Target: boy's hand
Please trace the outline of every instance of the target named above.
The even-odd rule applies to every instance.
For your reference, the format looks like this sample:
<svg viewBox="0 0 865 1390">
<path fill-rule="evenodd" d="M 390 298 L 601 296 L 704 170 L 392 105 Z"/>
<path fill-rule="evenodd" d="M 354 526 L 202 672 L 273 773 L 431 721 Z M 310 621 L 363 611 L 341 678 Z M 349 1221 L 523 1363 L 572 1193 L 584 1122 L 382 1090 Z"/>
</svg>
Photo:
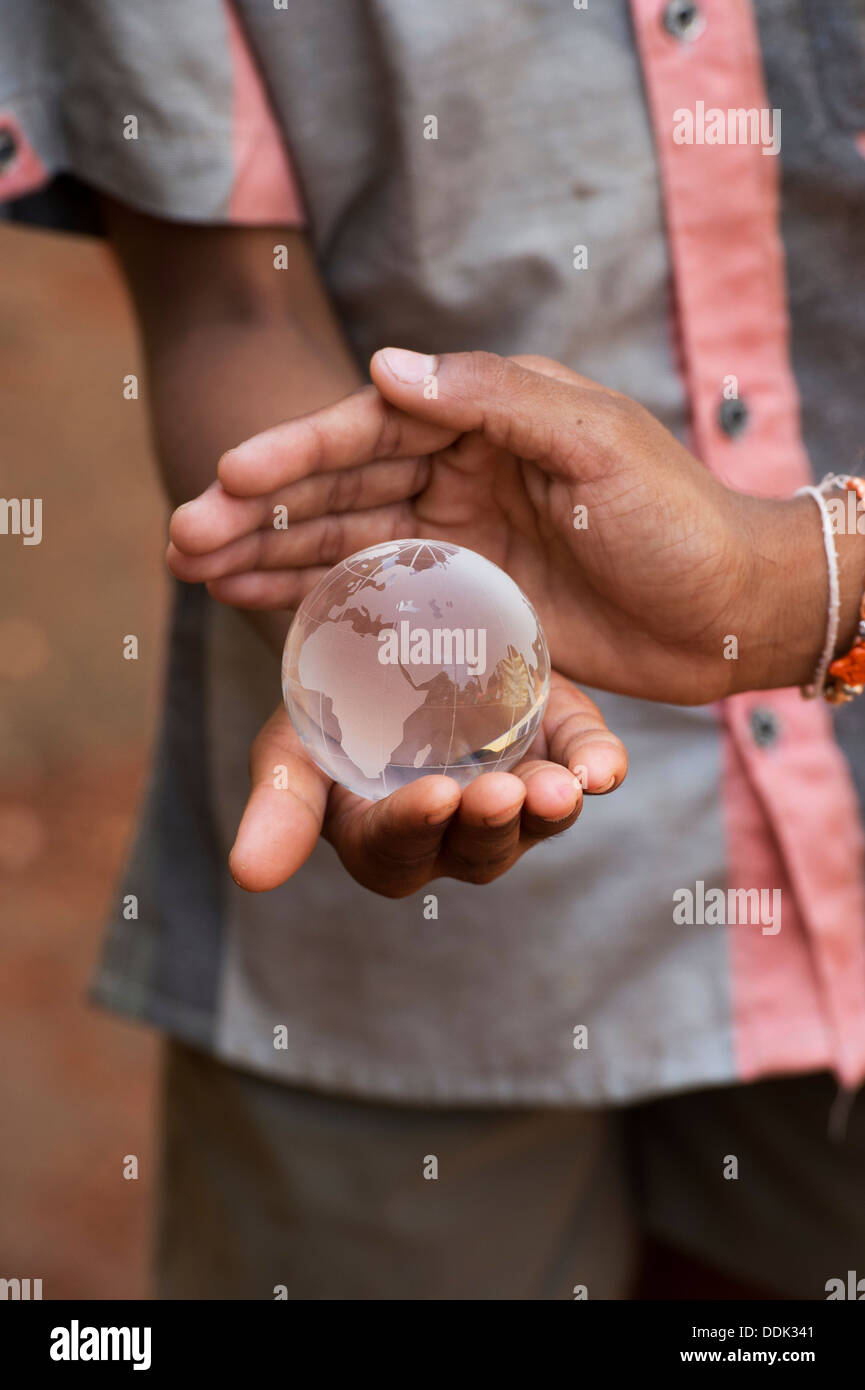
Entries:
<svg viewBox="0 0 865 1390">
<path fill-rule="evenodd" d="M 429 359 L 386 348 L 371 360 L 375 388 L 367 387 L 334 405 L 268 430 L 223 455 L 217 484 L 173 516 L 168 564 L 180 579 L 207 581 L 215 598 L 240 607 L 294 607 L 328 567 L 360 548 L 395 537 L 429 537 L 469 546 L 503 567 L 531 598 L 544 625 L 554 666 L 576 680 L 629 694 L 684 703 L 702 703 L 737 690 L 809 680 L 821 647 L 825 621 L 825 571 L 818 519 L 811 499 L 775 503 L 726 489 L 643 407 L 544 358 L 503 359 L 481 352 Z M 738 661 L 724 659 L 730 635 L 738 639 Z M 288 527 L 274 530 L 275 507 L 284 507 Z"/>
<path fill-rule="evenodd" d="M 309 857 L 322 833 L 333 844 L 347 870 L 363 886 L 393 899 L 413 893 L 435 878 L 446 876 L 481 885 L 497 878 L 534 845 L 570 827 L 581 813 L 583 786 L 590 794 L 611 791 L 625 776 L 628 761 L 622 743 L 609 732 L 595 704 L 562 677 L 554 673 L 546 715 L 530 756 L 512 771 L 479 775 L 462 793 L 456 782 L 445 776 L 425 776 L 376 803 L 364 800 L 330 780 L 307 755 L 284 709 L 278 709 L 255 740 L 250 759 L 252 789 L 230 859 L 231 871 L 239 885 L 253 892 L 272 889 L 291 877 Z M 288 789 L 274 787 L 275 769 L 286 767 Z"/>
</svg>

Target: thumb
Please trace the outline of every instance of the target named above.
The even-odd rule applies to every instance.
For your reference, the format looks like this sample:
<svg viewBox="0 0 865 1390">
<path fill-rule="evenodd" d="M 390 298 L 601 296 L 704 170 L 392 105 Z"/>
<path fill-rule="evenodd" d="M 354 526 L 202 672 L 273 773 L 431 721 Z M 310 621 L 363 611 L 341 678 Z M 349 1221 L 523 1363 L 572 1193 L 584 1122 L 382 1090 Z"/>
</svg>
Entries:
<svg viewBox="0 0 865 1390">
<path fill-rule="evenodd" d="M 297 871 L 313 852 L 319 837 L 327 805 L 330 781 L 305 752 L 284 708 L 279 707 L 255 738 L 250 755 L 251 790 L 230 857 L 230 869 L 236 884 L 250 892 L 268 891 L 283 883 Z"/>
<path fill-rule="evenodd" d="M 530 358 L 540 370 L 534 370 L 516 360 L 481 351 L 430 356 L 400 348 L 388 347 L 375 352 L 370 365 L 371 377 L 380 394 L 406 414 L 461 432 L 479 432 L 491 445 L 547 465 L 547 471 L 574 479 L 591 472 L 588 445 L 611 439 L 619 397 L 546 358 Z"/>
</svg>

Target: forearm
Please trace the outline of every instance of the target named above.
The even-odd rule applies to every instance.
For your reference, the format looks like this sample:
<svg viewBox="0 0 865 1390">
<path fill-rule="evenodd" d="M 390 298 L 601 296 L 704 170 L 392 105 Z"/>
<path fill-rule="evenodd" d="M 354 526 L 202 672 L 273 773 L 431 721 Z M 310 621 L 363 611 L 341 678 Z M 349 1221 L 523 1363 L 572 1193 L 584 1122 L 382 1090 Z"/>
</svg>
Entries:
<svg viewBox="0 0 865 1390">
<path fill-rule="evenodd" d="M 319 342 L 296 323 L 252 323 L 211 322 L 190 326 L 181 334 L 148 351 L 148 381 L 154 442 L 167 495 L 174 506 L 191 499 L 214 481 L 219 457 L 224 451 L 264 428 L 339 399 L 360 384 L 360 375 L 345 351 Z"/>
<path fill-rule="evenodd" d="M 340 330 L 305 237 L 298 230 L 271 228 L 193 227 L 147 217 L 110 200 L 104 201 L 107 226 L 134 301 L 140 328 L 155 451 L 168 498 L 174 507 L 196 496 L 216 480 L 219 456 L 227 449 L 263 429 L 332 402 L 352 391 L 362 380 Z M 288 624 L 288 614 L 247 613 L 248 619 L 278 650 Z M 277 242 L 285 247 L 283 270 L 274 269 L 273 249 Z"/>
<path fill-rule="evenodd" d="M 214 481 L 219 457 L 226 449 L 266 427 L 339 399 L 360 384 L 360 376 L 346 352 L 322 343 L 294 323 L 206 324 L 192 327 L 181 336 L 163 346 L 148 369 L 154 443 L 166 491 L 173 506 L 193 498 Z M 245 617 L 276 652 L 281 650 L 291 614 L 242 610 Z"/>
<path fill-rule="evenodd" d="M 346 352 L 317 340 L 294 323 L 198 324 L 161 349 L 148 368 L 154 442 L 166 493 L 175 507 L 197 495 L 214 481 L 219 457 L 227 449 L 265 427 L 335 401 L 359 385 L 360 377 Z M 243 610 L 246 619 L 276 653 L 280 652 L 290 620 L 290 613 Z"/>
</svg>

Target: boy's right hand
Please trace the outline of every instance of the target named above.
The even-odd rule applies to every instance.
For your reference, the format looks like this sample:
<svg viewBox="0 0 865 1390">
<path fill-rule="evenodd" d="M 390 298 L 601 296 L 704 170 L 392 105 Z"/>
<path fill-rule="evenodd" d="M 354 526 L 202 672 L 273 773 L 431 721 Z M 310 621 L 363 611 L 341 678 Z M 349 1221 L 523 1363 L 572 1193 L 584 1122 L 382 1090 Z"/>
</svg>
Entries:
<svg viewBox="0 0 865 1390">
<path fill-rule="evenodd" d="M 504 359 L 485 353 L 446 354 L 435 359 L 386 348 L 370 363 L 375 386 L 251 438 L 222 456 L 218 483 L 172 518 L 169 565 L 180 579 L 206 582 L 216 599 L 242 608 L 294 607 L 332 564 L 373 543 L 412 536 L 453 542 L 477 551 L 504 569 L 527 594 L 542 620 L 554 667 L 589 686 L 657 700 L 699 705 L 738 691 L 810 681 L 825 636 L 825 561 L 818 517 L 810 497 L 778 503 L 727 489 L 643 407 L 546 359 Z M 863 542 L 854 536 L 842 558 L 842 640 L 853 641 L 864 567 Z M 737 639 L 737 660 L 726 659 L 730 635 Z M 274 525 L 280 510 L 288 525 Z"/>
</svg>

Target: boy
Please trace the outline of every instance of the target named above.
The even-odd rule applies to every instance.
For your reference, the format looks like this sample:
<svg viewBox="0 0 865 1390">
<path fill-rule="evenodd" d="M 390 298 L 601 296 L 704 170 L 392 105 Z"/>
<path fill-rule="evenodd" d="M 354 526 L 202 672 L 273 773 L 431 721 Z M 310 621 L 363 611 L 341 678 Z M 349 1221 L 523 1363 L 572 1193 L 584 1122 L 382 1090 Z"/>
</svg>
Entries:
<svg viewBox="0 0 865 1390">
<path fill-rule="evenodd" d="M 627 787 L 590 806 L 573 836 L 552 836 L 483 888 L 437 878 L 437 918 L 425 918 L 420 898 L 382 899 L 358 889 L 323 842 L 285 887 L 252 898 L 231 882 L 226 865 L 246 796 L 246 753 L 273 704 L 284 619 L 264 618 L 271 655 L 240 611 L 185 587 L 176 596 L 166 718 L 158 768 L 128 883 L 143 905 L 138 923 L 116 922 L 96 991 L 101 999 L 170 1033 L 159 1287 L 165 1297 L 294 1297 L 549 1298 L 627 1296 L 640 1224 L 741 1279 L 786 1294 L 820 1298 L 826 1281 L 861 1258 L 861 1106 L 851 1114 L 843 1148 L 824 1139 L 834 1075 L 858 1087 L 865 1063 L 861 824 L 853 793 L 862 715 L 854 702 L 830 731 L 823 712 L 786 690 L 695 708 L 598 695 L 601 715 L 629 747 Z M 61 169 L 98 194 L 142 321 L 157 450 L 172 501 L 185 501 L 211 483 L 219 455 L 254 432 L 345 396 L 382 344 L 543 354 L 637 400 L 739 491 L 787 497 L 814 473 L 848 467 L 861 440 L 862 242 L 844 233 L 863 212 L 861 5 L 834 4 L 825 34 L 794 0 L 588 5 L 333 0 L 329 5 L 156 1 L 143 12 L 105 1 L 44 10 L 6 2 L 3 28 L 17 76 L 6 89 L 6 197 L 24 194 Z M 695 885 L 781 890 L 782 931 L 674 921 L 674 894 Z M 781 156 L 748 144 L 676 143 L 673 114 L 698 102 L 720 109 L 783 110 Z M 361 857 L 387 858 L 395 827 L 367 818 Z M 639 1212 L 622 1157 L 625 1132 L 638 1167 Z M 728 1154 L 748 1155 L 737 1183 L 722 1180 Z M 621 1108 L 661 1097 L 624 1127 Z"/>
</svg>

